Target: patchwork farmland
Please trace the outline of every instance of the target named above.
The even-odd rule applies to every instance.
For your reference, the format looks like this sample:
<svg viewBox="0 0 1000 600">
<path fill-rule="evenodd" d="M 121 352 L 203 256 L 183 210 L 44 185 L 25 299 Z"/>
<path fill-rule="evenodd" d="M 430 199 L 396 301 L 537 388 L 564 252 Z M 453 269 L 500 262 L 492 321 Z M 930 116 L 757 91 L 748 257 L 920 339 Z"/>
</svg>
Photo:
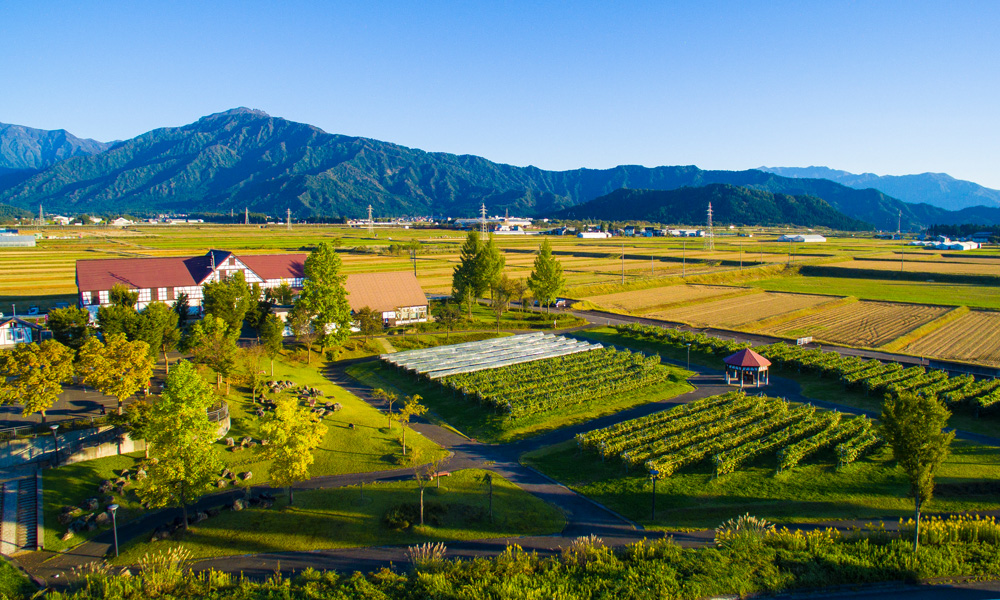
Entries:
<svg viewBox="0 0 1000 600">
<path fill-rule="evenodd" d="M 863 301 L 839 306 L 800 318 L 775 328 L 770 332 L 787 337 L 798 337 L 811 336 L 819 340 L 849 345 L 875 347 L 885 344 L 941 316 L 949 311 L 948 307 Z"/>
<path fill-rule="evenodd" d="M 649 315 L 655 318 L 688 323 L 698 326 L 717 326 L 733 328 L 776 316 L 817 306 L 831 301 L 831 297 L 811 295 L 762 292 L 753 294 L 706 302 L 700 304 L 653 313 Z"/>
<path fill-rule="evenodd" d="M 725 286 L 691 285 L 675 285 L 656 288 L 630 291 L 588 297 L 585 299 L 600 307 L 637 314 L 645 314 L 649 311 L 660 307 L 687 302 L 698 301 L 736 293 L 749 293 L 753 290 L 743 290 Z"/>
<path fill-rule="evenodd" d="M 980 363 L 1000 367 L 1000 312 L 972 311 L 939 329 L 911 343 L 904 348 L 905 352 L 917 355 Z"/>
</svg>

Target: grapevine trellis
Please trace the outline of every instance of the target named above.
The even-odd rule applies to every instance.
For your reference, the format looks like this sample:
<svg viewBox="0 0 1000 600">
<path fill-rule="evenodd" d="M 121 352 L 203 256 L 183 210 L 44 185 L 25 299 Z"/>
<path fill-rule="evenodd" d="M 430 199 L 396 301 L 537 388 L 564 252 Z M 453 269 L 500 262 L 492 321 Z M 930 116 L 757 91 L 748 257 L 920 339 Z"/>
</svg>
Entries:
<svg viewBox="0 0 1000 600">
<path fill-rule="evenodd" d="M 771 361 L 774 368 L 793 369 L 839 380 L 845 387 L 861 389 L 870 394 L 896 394 L 908 392 L 937 399 L 951 408 L 965 407 L 977 416 L 1000 410 L 1000 379 L 976 379 L 968 374 L 951 377 L 943 370 L 928 370 L 921 366 L 906 367 L 899 363 L 842 355 L 836 352 L 808 349 L 779 342 L 753 349 Z M 680 347 L 692 343 L 692 349 L 710 354 L 723 355 L 751 345 L 721 340 L 704 335 L 651 326 L 630 324 L 617 327 L 620 334 L 639 339 L 652 340 Z"/>
<path fill-rule="evenodd" d="M 761 396 L 748 396 L 740 391 L 695 401 L 685 405 L 578 435 L 577 442 L 582 449 L 600 454 L 603 460 L 618 459 L 628 468 L 642 466 L 662 477 L 670 476 L 685 467 L 711 459 L 717 476 L 733 472 L 748 463 L 763 456 L 776 455 L 776 471 L 785 471 L 795 468 L 800 462 L 826 448 L 835 447 L 839 467 L 847 466 L 880 444 L 873 422 L 865 416 L 849 418 L 836 411 L 820 410 L 809 404 L 792 404 L 780 399 Z"/>
</svg>

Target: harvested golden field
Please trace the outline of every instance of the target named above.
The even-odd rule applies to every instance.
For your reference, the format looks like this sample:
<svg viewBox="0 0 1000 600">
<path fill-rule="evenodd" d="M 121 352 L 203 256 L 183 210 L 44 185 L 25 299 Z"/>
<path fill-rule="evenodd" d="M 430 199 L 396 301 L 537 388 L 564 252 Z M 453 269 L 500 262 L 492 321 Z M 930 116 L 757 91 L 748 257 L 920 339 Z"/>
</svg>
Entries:
<svg viewBox="0 0 1000 600">
<path fill-rule="evenodd" d="M 875 347 L 895 339 L 948 312 L 951 307 L 867 301 L 838 306 L 796 319 L 773 329 L 772 333 L 796 338 L 810 336 L 820 340 L 850 345 Z"/>
<path fill-rule="evenodd" d="M 674 285 L 656 288 L 623 292 L 587 297 L 585 299 L 600 307 L 614 310 L 639 313 L 647 312 L 660 306 L 704 299 L 726 294 L 742 291 L 731 287 L 719 286 L 687 285 Z"/>
<path fill-rule="evenodd" d="M 808 308 L 831 301 L 830 296 L 821 296 L 801 294 L 789 294 L 769 292 L 760 292 L 723 299 L 647 314 L 651 317 L 683 322 L 699 326 L 736 327 L 783 314 Z"/>
<path fill-rule="evenodd" d="M 935 274 L 980 275 L 1000 276 L 1000 261 L 969 262 L 956 260 L 942 259 L 935 261 L 924 260 L 904 261 L 902 271 Z M 829 268 L 870 270 L 900 272 L 900 260 L 855 260 L 824 265 Z"/>
<path fill-rule="evenodd" d="M 996 366 L 1000 366 L 1000 312 L 972 311 L 954 321 L 906 346 L 903 351 L 913 354 L 952 360 L 968 361 Z"/>
</svg>

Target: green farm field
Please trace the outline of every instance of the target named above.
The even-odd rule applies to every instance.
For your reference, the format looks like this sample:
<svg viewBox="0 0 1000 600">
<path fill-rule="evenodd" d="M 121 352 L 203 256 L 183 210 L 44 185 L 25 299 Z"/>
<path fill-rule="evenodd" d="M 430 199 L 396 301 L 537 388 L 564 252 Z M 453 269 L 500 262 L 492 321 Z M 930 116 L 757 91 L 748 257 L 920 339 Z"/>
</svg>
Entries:
<svg viewBox="0 0 1000 600">
<path fill-rule="evenodd" d="M 955 306 L 963 305 L 972 308 L 1000 309 L 1000 288 L 970 284 L 954 284 L 935 282 L 918 282 L 883 279 L 860 279 L 829 277 L 815 277 L 793 276 L 754 282 L 747 284 L 768 291 L 819 294 L 838 296 L 852 296 L 860 299 Z"/>
</svg>

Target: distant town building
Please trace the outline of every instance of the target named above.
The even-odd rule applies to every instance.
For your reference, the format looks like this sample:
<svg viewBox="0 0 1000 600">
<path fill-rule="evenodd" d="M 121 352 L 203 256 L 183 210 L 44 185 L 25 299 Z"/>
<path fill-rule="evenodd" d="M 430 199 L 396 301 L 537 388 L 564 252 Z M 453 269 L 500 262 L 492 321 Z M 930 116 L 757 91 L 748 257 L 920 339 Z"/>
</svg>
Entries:
<svg viewBox="0 0 1000 600">
<path fill-rule="evenodd" d="M 0 234 L 0 247 L 35 247 L 36 243 L 36 237 L 33 235 L 22 235 Z"/>
<path fill-rule="evenodd" d="M 69 217 L 58 215 L 49 217 L 55 225 L 62 225 L 64 226 L 69 224 L 73 220 Z"/>
<path fill-rule="evenodd" d="M 0 348 L 13 346 L 19 343 L 26 343 L 37 342 L 41 340 L 42 327 L 15 317 L 9 317 L 5 319 L 0 319 Z"/>
<path fill-rule="evenodd" d="M 824 236 L 817 234 L 787 234 L 779 237 L 777 241 L 782 242 L 816 243 L 826 242 L 827 240 Z"/>
<path fill-rule="evenodd" d="M 122 227 L 129 226 L 135 223 L 131 220 L 127 219 L 123 217 L 119 217 L 110 222 L 111 225 L 117 227 Z"/>
<path fill-rule="evenodd" d="M 599 231 L 584 231 L 577 233 L 577 238 L 592 239 L 603 239 L 612 237 L 611 233 Z"/>
</svg>

